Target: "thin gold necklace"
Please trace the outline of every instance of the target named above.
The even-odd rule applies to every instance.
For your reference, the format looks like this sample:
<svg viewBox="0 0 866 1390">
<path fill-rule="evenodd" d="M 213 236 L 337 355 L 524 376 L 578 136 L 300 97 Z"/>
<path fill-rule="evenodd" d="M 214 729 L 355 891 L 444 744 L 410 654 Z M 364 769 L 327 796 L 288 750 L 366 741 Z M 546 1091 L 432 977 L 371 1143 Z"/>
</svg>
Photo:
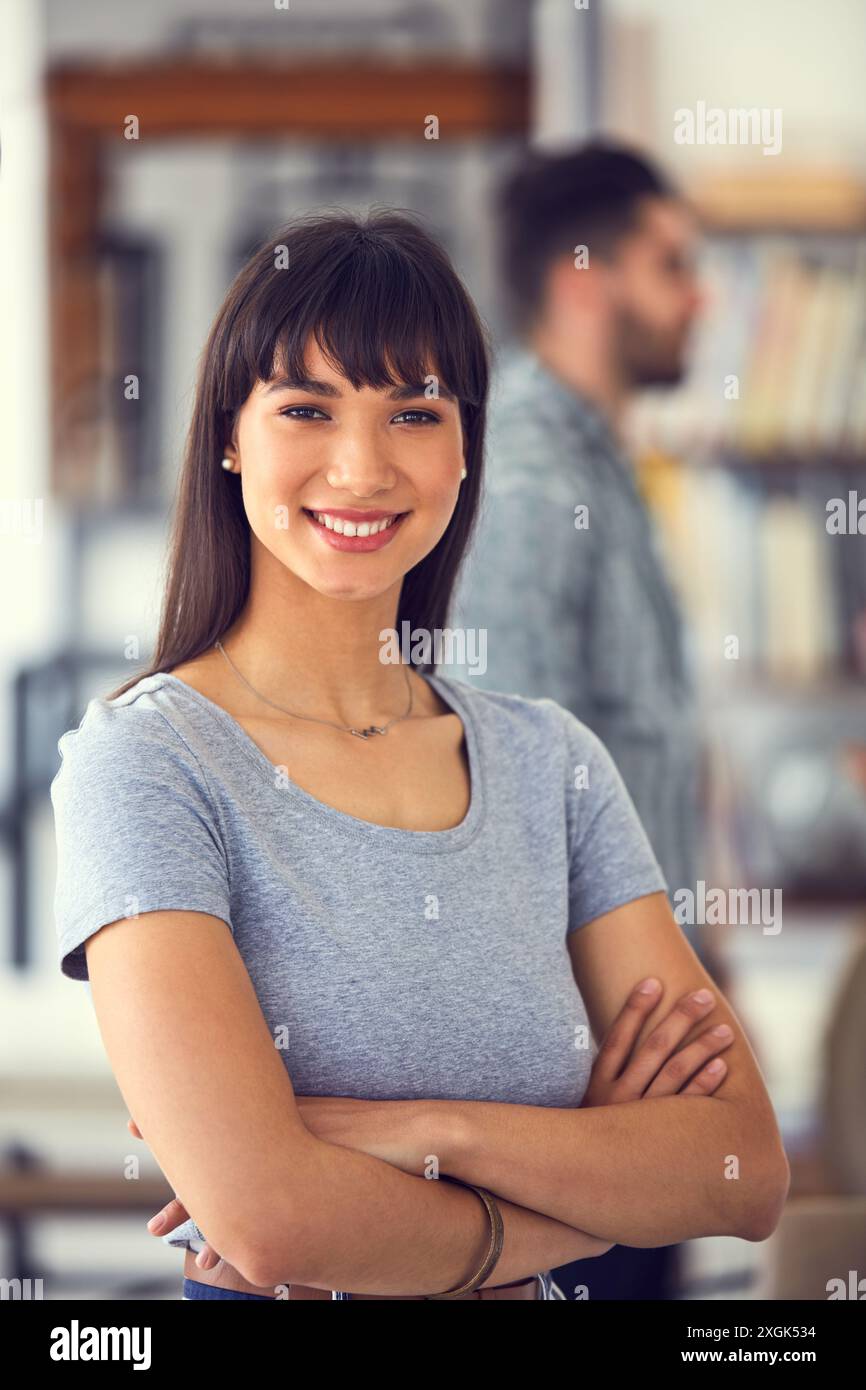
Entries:
<svg viewBox="0 0 866 1390">
<path fill-rule="evenodd" d="M 253 694 L 271 706 L 294 717 L 323 723 L 364 739 L 376 734 L 384 735 L 393 724 L 409 717 L 413 707 L 413 692 L 406 665 L 402 662 L 409 695 L 409 701 L 406 713 L 391 720 L 384 726 L 371 725 L 364 729 L 341 725 L 336 722 L 298 714 L 276 703 L 255 689 L 236 667 L 223 646 L 221 641 L 217 640 L 215 647 L 219 649 L 234 672 Z"/>
</svg>

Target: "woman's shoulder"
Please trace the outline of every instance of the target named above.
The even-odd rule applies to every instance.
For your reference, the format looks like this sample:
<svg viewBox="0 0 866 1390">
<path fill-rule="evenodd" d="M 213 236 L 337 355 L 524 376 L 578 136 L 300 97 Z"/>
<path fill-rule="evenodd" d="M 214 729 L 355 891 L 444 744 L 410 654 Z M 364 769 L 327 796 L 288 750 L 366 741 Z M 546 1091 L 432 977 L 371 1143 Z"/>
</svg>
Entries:
<svg viewBox="0 0 866 1390">
<path fill-rule="evenodd" d="M 61 761 L 51 789 L 61 786 L 75 773 L 76 780 L 90 784 L 106 778 L 116 785 L 127 777 L 149 770 L 172 768 L 188 777 L 199 773 L 199 760 L 177 717 L 176 707 L 171 698 L 171 685 L 163 672 L 143 676 L 118 696 L 96 695 L 89 700 L 78 724 L 62 733 L 57 743 Z"/>
<path fill-rule="evenodd" d="M 605 748 L 597 734 L 571 711 L 552 698 L 544 696 L 533 697 L 483 687 L 449 673 L 438 677 L 445 689 L 468 704 L 473 714 L 477 715 L 485 730 L 508 743 L 514 752 L 526 751 L 535 754 L 540 742 L 549 745 L 552 739 L 569 753 L 582 751 L 590 756 Z"/>
<path fill-rule="evenodd" d="M 72 979 L 88 979 L 84 941 L 107 922 L 165 908 L 205 912 L 230 924 L 229 851 L 219 803 L 210 793 L 202 747 L 185 738 L 182 724 L 177 727 L 175 707 L 183 714 L 181 701 L 161 672 L 140 679 L 118 696 L 95 695 L 88 703 L 78 725 L 59 738 L 60 765 L 50 785 L 56 832 L 57 867 L 55 913 L 62 971 Z"/>
</svg>

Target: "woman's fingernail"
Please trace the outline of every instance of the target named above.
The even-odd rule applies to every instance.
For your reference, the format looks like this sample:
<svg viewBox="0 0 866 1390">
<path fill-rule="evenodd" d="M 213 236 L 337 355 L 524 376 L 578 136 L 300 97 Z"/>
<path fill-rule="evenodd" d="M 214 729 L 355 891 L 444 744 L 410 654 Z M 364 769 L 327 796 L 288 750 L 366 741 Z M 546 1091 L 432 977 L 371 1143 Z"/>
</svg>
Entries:
<svg viewBox="0 0 866 1390">
<path fill-rule="evenodd" d="M 712 992 L 705 988 L 693 993 L 691 997 L 694 1001 L 700 1004 L 704 1004 L 712 1002 L 713 998 Z"/>
<path fill-rule="evenodd" d="M 733 1037 L 733 1031 L 727 1024 L 723 1024 L 712 1029 L 712 1035 L 722 1038 Z"/>
<path fill-rule="evenodd" d="M 204 1269 L 206 1262 L 206 1251 L 202 1250 L 197 1255 L 195 1261 L 196 1265 Z"/>
<path fill-rule="evenodd" d="M 162 1229 L 162 1228 L 165 1223 L 165 1218 L 163 1214 L 158 1214 L 147 1222 L 148 1229 L 152 1232 L 156 1232 Z"/>
<path fill-rule="evenodd" d="M 705 1069 L 707 1072 L 714 1073 L 718 1073 L 725 1065 L 721 1059 L 715 1059 L 707 1065 Z"/>
<path fill-rule="evenodd" d="M 660 983 L 655 977 L 649 977 L 640 984 L 637 992 L 644 994 L 648 994 L 655 993 L 660 987 Z"/>
</svg>

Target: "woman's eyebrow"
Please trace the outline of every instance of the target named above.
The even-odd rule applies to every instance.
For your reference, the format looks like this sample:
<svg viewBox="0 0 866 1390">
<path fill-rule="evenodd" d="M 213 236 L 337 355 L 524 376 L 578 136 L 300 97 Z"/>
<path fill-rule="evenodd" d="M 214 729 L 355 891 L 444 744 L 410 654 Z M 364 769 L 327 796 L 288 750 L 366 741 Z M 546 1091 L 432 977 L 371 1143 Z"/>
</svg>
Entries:
<svg viewBox="0 0 866 1390">
<path fill-rule="evenodd" d="M 420 396 L 427 396 L 427 383 L 420 384 L 405 384 L 394 387 L 388 394 L 395 401 L 410 399 Z M 437 383 L 435 399 L 442 399 L 452 402 L 456 400 L 455 396 L 445 387 L 441 384 Z"/>
<path fill-rule="evenodd" d="M 294 378 L 281 376 L 274 379 L 265 389 L 262 393 L 265 396 L 287 389 L 303 391 L 310 393 L 332 397 L 340 397 L 342 393 L 333 384 L 306 377 Z"/>
<path fill-rule="evenodd" d="M 292 378 L 281 376 L 271 381 L 262 393 L 265 397 L 283 390 L 296 390 L 339 399 L 343 394 L 334 384 L 311 378 Z M 400 401 L 426 396 L 427 383 L 404 383 L 391 388 L 387 394 L 391 400 Z M 439 383 L 436 398 L 454 402 L 457 398 L 446 388 Z"/>
</svg>

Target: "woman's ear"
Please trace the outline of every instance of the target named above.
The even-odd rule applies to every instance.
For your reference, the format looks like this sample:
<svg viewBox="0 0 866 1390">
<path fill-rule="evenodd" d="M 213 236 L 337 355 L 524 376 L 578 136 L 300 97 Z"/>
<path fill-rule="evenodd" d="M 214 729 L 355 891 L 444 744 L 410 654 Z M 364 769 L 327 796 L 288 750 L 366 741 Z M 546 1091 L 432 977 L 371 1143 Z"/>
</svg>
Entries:
<svg viewBox="0 0 866 1390">
<path fill-rule="evenodd" d="M 222 460 L 222 467 L 227 471 L 236 472 L 240 471 L 239 457 L 237 448 L 234 441 L 224 446 Z"/>
<path fill-rule="evenodd" d="M 240 472 L 240 461 L 237 437 L 238 433 L 238 411 L 228 411 L 225 423 L 229 437 L 224 443 L 222 456 L 224 468 L 228 471 Z"/>
</svg>

